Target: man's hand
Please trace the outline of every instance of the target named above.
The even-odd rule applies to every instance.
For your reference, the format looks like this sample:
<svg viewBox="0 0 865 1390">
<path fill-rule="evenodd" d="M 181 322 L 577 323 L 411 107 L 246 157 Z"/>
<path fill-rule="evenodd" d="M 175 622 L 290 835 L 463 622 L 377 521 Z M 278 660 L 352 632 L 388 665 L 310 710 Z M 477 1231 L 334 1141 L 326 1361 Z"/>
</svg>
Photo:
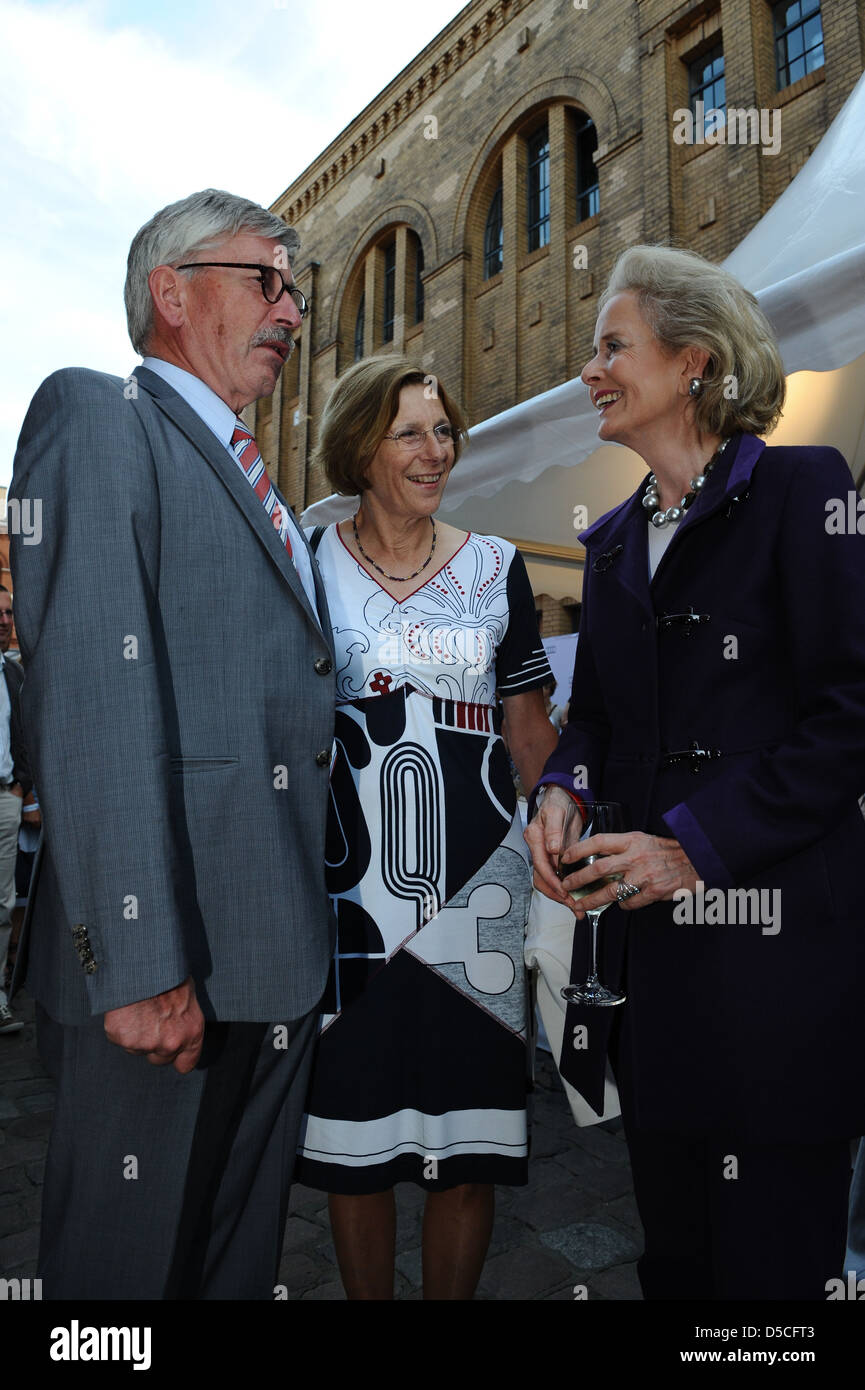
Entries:
<svg viewBox="0 0 865 1390">
<path fill-rule="evenodd" d="M 31 790 L 23 801 L 22 808 L 22 822 L 38 827 L 41 826 L 41 811 L 32 790 Z"/>
<path fill-rule="evenodd" d="M 563 888 L 557 873 L 558 860 L 566 809 L 574 804 L 572 799 L 562 788 L 554 785 L 546 785 L 541 806 L 523 834 L 531 852 L 534 869 L 534 886 L 552 900 L 564 904 L 573 910 L 573 900 Z"/>
<path fill-rule="evenodd" d="M 197 1002 L 193 980 L 190 976 L 184 983 L 157 996 L 106 1012 L 104 1026 L 107 1039 L 131 1054 L 144 1054 L 153 1065 L 165 1065 L 172 1062 L 179 1073 L 186 1074 L 194 1069 L 201 1051 L 204 1035 L 204 1017 Z"/>
</svg>

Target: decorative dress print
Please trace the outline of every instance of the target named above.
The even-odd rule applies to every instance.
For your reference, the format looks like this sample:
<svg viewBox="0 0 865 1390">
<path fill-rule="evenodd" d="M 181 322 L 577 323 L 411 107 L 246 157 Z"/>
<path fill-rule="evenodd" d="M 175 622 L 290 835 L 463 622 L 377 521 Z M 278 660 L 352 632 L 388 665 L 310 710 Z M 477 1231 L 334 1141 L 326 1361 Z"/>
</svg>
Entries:
<svg viewBox="0 0 865 1390">
<path fill-rule="evenodd" d="M 525 567 L 513 545 L 495 538 L 470 535 L 455 556 L 407 598 L 397 601 L 355 560 L 331 526 L 323 535 L 317 556 L 327 588 L 337 654 L 336 762 L 333 767 L 327 845 L 328 884 L 337 916 L 337 947 L 322 1005 L 322 1022 L 297 1177 L 302 1182 L 336 1192 L 378 1191 L 406 1178 L 434 1190 L 465 1182 L 525 1182 L 526 999 L 522 944 L 532 886 L 507 758 L 494 715 L 495 690 L 506 696 L 537 688 L 550 678 Z"/>
</svg>

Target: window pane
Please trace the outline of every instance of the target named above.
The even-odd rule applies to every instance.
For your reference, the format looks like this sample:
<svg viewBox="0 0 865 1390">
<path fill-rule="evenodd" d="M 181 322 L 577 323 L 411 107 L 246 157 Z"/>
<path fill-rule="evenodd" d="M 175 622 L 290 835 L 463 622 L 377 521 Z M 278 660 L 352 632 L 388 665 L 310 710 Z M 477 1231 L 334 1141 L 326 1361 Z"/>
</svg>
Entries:
<svg viewBox="0 0 865 1390">
<path fill-rule="evenodd" d="M 546 245 L 549 240 L 549 145 L 547 128 L 545 124 L 528 140 L 528 245 L 530 251 Z"/>
<path fill-rule="evenodd" d="M 581 116 L 577 132 L 577 218 L 581 221 L 599 213 L 599 181 L 594 159 L 598 143 L 596 127 L 589 117 Z"/>
<path fill-rule="evenodd" d="M 704 130 L 715 128 L 715 121 L 707 113 L 724 106 L 725 99 L 724 57 L 721 45 L 716 45 L 710 52 L 697 59 L 689 66 L 689 102 L 692 113 L 696 116 L 697 102 L 702 100 L 704 107 Z"/>
<path fill-rule="evenodd" d="M 357 312 L 354 337 L 354 360 L 357 361 L 363 357 L 364 353 L 365 318 L 365 293 L 361 295 Z"/>
<path fill-rule="evenodd" d="M 816 48 L 811 50 L 807 56 L 807 71 L 813 71 L 824 65 L 824 52 L 822 44 Z"/>
<path fill-rule="evenodd" d="M 396 249 L 395 240 L 385 248 L 384 283 L 383 340 L 387 342 L 392 341 L 394 334 L 395 289 Z"/>
<path fill-rule="evenodd" d="M 804 39 L 806 49 L 812 48 L 816 44 L 822 43 L 822 26 L 820 17 L 815 17 L 808 20 L 805 24 L 803 29 Z"/>
<path fill-rule="evenodd" d="M 502 205 L 502 188 L 500 184 L 492 197 L 488 211 L 485 228 L 484 247 L 484 267 L 483 278 L 488 279 L 500 272 L 503 267 L 503 228 Z"/>
<path fill-rule="evenodd" d="M 425 297 L 424 286 L 422 277 L 424 269 L 424 254 L 422 246 L 418 240 L 416 247 L 415 274 L 415 324 L 419 323 L 424 319 Z"/>
</svg>

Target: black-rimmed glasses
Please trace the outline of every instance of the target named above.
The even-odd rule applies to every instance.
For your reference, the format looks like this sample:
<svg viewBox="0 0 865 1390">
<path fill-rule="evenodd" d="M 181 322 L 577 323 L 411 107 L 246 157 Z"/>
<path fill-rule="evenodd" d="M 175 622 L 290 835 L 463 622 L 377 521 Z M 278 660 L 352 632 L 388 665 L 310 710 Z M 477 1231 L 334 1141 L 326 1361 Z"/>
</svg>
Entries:
<svg viewBox="0 0 865 1390">
<path fill-rule="evenodd" d="M 262 292 L 267 302 L 273 304 L 277 303 L 284 293 L 288 293 L 303 319 L 309 310 L 309 304 L 302 292 L 296 285 L 288 283 L 277 267 L 260 264 L 229 262 L 225 263 L 197 262 L 177 266 L 176 270 L 191 270 L 199 268 L 240 268 L 258 271 Z"/>
</svg>

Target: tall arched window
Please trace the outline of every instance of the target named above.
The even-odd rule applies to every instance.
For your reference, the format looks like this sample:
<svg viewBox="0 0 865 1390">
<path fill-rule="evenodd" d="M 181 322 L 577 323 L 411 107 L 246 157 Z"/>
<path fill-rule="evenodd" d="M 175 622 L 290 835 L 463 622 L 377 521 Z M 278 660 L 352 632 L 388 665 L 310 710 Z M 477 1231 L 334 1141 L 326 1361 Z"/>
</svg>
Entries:
<svg viewBox="0 0 865 1390">
<path fill-rule="evenodd" d="M 546 120 L 543 125 L 537 128 L 528 139 L 527 144 L 527 218 L 528 250 L 532 251 L 548 245 L 550 235 L 550 152 L 548 126 Z"/>
<path fill-rule="evenodd" d="M 421 234 L 407 222 L 392 222 L 375 230 L 359 255 L 346 278 L 339 316 L 340 370 L 346 359 L 354 362 L 385 349 L 402 352 L 408 339 L 413 353 L 422 351 L 425 308 L 424 276 L 426 265 Z"/>
<path fill-rule="evenodd" d="M 362 293 L 359 303 L 356 316 L 354 332 L 354 362 L 359 361 L 364 355 L 365 325 L 365 293 Z"/>
<path fill-rule="evenodd" d="M 393 342 L 394 332 L 396 277 L 396 243 L 393 239 L 384 248 L 383 322 L 383 342 Z"/>
<path fill-rule="evenodd" d="M 425 300 L 425 294 L 423 281 L 424 261 L 424 255 L 422 243 L 417 238 L 415 246 L 415 314 L 414 321 L 416 325 L 424 320 Z"/>
<path fill-rule="evenodd" d="M 484 264 L 483 279 L 489 279 L 501 272 L 503 267 L 503 190 L 500 182 L 491 199 L 486 220 L 484 238 Z"/>
<path fill-rule="evenodd" d="M 596 127 L 590 117 L 584 113 L 579 113 L 577 121 L 576 144 L 576 160 L 577 220 L 582 221 L 599 213 L 599 180 L 594 158 L 598 143 Z"/>
</svg>

